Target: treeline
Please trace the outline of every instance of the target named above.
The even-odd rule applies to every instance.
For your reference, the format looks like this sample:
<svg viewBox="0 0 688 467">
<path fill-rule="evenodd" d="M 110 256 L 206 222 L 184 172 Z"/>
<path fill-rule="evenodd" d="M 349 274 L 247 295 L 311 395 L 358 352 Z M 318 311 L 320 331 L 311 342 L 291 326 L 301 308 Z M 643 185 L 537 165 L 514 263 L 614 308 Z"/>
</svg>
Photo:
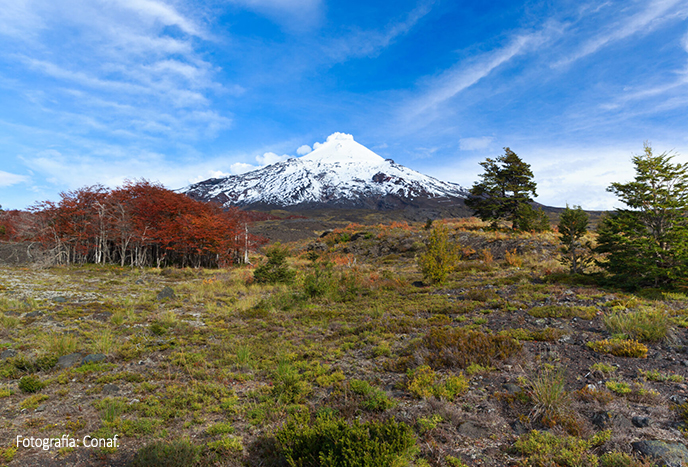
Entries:
<svg viewBox="0 0 688 467">
<path fill-rule="evenodd" d="M 582 273 L 587 265 L 595 264 L 609 273 L 610 284 L 629 288 L 660 287 L 688 288 L 688 163 L 672 163 L 672 153 L 654 154 L 650 144 L 645 142 L 643 153 L 632 157 L 636 175 L 632 182 L 611 184 L 606 190 L 613 193 L 628 207 L 608 212 L 601 220 L 597 228 L 596 245 L 584 239 L 588 225 L 588 216 L 580 206 L 565 209 L 561 216 L 558 228 L 563 244 L 563 262 L 570 265 L 572 273 Z M 471 189 L 466 205 L 473 209 L 475 215 L 497 228 L 504 222 L 511 222 L 513 230 L 538 231 L 550 229 L 546 214 L 531 207 L 536 188 L 530 165 L 525 163 L 510 148 L 505 148 L 505 155 L 481 163 L 485 171 Z M 444 256 L 449 255 L 450 250 L 443 246 L 440 250 Z M 442 270 L 434 259 L 433 268 Z"/>
<path fill-rule="evenodd" d="M 144 180 L 132 182 L 128 181 L 121 187 L 110 189 L 97 185 L 62 193 L 59 202 L 45 201 L 36 204 L 27 211 L 0 211 L 0 240 L 38 242 L 54 264 L 91 263 L 111 263 L 135 266 L 168 266 L 215 267 L 245 261 L 249 249 L 261 242 L 259 238 L 249 234 L 247 225 L 255 216 L 235 208 L 224 209 L 216 205 L 193 200 L 185 195 L 173 192 L 158 184 Z"/>
</svg>

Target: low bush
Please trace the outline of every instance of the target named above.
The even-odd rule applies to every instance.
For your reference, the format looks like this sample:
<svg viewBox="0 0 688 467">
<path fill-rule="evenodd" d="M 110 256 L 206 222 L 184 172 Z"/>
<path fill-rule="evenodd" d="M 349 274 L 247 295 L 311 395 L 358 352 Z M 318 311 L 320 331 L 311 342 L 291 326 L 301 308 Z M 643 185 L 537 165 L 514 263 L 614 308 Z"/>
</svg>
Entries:
<svg viewBox="0 0 688 467">
<path fill-rule="evenodd" d="M 289 254 L 289 250 L 278 242 L 266 249 L 265 254 L 267 258 L 266 262 L 255 268 L 253 275 L 255 282 L 273 284 L 280 283 L 291 284 L 295 279 L 296 271 L 288 267 L 286 259 Z"/>
<path fill-rule="evenodd" d="M 514 445 L 514 450 L 527 458 L 523 464 L 532 467 L 550 467 L 554 466 L 565 467 L 577 467 L 581 466 L 594 467 L 599 465 L 598 457 L 590 450 L 605 443 L 611 436 L 611 431 L 600 431 L 588 439 L 584 439 L 572 436 L 558 436 L 550 432 L 542 432 L 534 430 L 519 438 Z"/>
<path fill-rule="evenodd" d="M 608 340 L 589 342 L 585 345 L 596 352 L 604 353 L 608 353 L 616 356 L 636 358 L 646 358 L 648 351 L 648 347 L 638 341 L 623 339 L 612 339 Z"/>
<path fill-rule="evenodd" d="M 289 467 L 347 467 L 351 466 L 370 467 L 389 467 L 406 464 L 416 454 L 415 439 L 412 429 L 404 423 L 391 420 L 360 423 L 357 419 L 350 423 L 345 420 L 328 415 L 318 416 L 312 422 L 309 414 L 300 414 L 290 418 L 275 434 L 280 453 Z"/>
<path fill-rule="evenodd" d="M 456 376 L 450 375 L 445 377 L 441 377 L 434 372 L 429 366 L 423 366 L 413 370 L 409 370 L 408 373 L 409 382 L 407 388 L 413 395 L 419 398 L 427 398 L 433 396 L 439 399 L 444 399 L 452 401 L 459 395 L 465 392 L 469 386 L 468 381 L 463 374 Z"/>
<path fill-rule="evenodd" d="M 571 318 L 575 317 L 587 320 L 592 320 L 597 315 L 597 309 L 593 306 L 568 306 L 546 305 L 544 306 L 536 306 L 527 312 L 532 316 L 538 318 Z"/>
<path fill-rule="evenodd" d="M 649 460 L 642 460 L 625 453 L 616 451 L 612 451 L 603 454 L 599 457 L 600 467 L 654 467 L 655 463 Z"/>
<path fill-rule="evenodd" d="M 522 345 L 514 339 L 505 335 L 493 335 L 474 330 L 459 328 L 436 328 L 430 330 L 422 339 L 418 349 L 425 362 L 434 368 L 451 368 L 455 367 L 464 368 L 475 363 L 485 366 L 493 366 L 496 362 L 505 360 L 521 352 Z"/>
<path fill-rule="evenodd" d="M 200 454 L 201 448 L 192 444 L 189 440 L 183 439 L 168 442 L 159 441 L 145 446 L 138 450 L 131 464 L 132 467 L 187 467 L 196 464 L 200 459 Z"/>
<path fill-rule="evenodd" d="M 449 274 L 454 271 L 456 264 L 460 258 L 460 247 L 450 240 L 448 228 L 443 224 L 439 224 L 433 230 L 428 240 L 427 250 L 420 255 L 418 262 L 422 273 L 424 277 L 434 283 L 441 283 L 445 282 Z"/>
<path fill-rule="evenodd" d="M 355 394 L 362 396 L 361 407 L 365 410 L 382 412 L 395 406 L 396 402 L 388 397 L 384 391 L 371 385 L 366 381 L 354 379 L 349 382 L 349 389 Z"/>
<path fill-rule="evenodd" d="M 19 382 L 19 389 L 26 393 L 35 393 L 43 389 L 46 385 L 46 383 L 42 382 L 39 378 L 33 375 L 28 375 L 21 378 Z"/>
<path fill-rule="evenodd" d="M 563 330 L 549 327 L 543 328 L 545 329 L 532 330 L 521 328 L 514 328 L 501 331 L 499 334 L 509 336 L 520 341 L 553 341 L 557 340 L 567 333 Z"/>
</svg>

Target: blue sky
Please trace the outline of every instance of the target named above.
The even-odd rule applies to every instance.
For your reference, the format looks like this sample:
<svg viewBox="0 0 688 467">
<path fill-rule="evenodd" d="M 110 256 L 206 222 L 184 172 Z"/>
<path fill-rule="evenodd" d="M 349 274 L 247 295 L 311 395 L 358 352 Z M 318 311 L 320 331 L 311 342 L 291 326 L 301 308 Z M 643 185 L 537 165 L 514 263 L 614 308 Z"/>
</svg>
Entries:
<svg viewBox="0 0 688 467">
<path fill-rule="evenodd" d="M 641 153 L 645 140 L 658 152 L 674 150 L 677 161 L 688 161 L 688 0 L 629 1 L 463 1 L 205 0 L 0 0 L 0 204 L 5 208 L 25 208 L 40 200 L 57 200 L 59 192 L 98 183 L 114 188 L 125 179 L 147 178 L 174 189 L 213 176 L 240 172 L 298 154 L 336 131 L 353 134 L 356 140 L 382 155 L 421 172 L 468 186 L 477 180 L 484 158 L 500 156 L 507 145 L 531 165 L 538 185 L 538 201 L 550 205 L 579 204 L 590 210 L 617 207 L 614 196 L 604 191 L 611 182 L 632 179 L 631 155 Z"/>
</svg>

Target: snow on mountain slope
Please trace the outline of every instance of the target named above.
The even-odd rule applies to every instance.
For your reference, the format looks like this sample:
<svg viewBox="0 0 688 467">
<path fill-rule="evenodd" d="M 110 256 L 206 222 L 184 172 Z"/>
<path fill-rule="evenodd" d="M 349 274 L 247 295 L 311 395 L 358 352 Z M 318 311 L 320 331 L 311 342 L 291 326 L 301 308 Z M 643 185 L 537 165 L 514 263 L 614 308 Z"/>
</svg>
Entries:
<svg viewBox="0 0 688 467">
<path fill-rule="evenodd" d="M 355 141 L 351 135 L 340 133 L 333 133 L 324 144 L 316 144 L 313 151 L 303 157 L 290 159 L 248 173 L 203 181 L 178 190 L 196 199 L 218 201 L 227 206 L 267 205 L 280 207 L 329 205 L 352 207 L 372 207 L 389 196 L 405 202 L 412 202 L 419 198 L 465 198 L 466 190 L 459 185 L 441 181 L 412 170 L 381 157 Z"/>
</svg>

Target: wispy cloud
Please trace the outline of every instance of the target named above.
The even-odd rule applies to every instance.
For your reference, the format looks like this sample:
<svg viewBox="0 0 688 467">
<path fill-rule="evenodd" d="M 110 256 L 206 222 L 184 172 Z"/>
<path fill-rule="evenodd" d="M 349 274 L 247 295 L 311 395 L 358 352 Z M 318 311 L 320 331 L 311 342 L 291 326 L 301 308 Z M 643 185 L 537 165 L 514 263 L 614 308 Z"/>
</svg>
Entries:
<svg viewBox="0 0 688 467">
<path fill-rule="evenodd" d="M 480 150 L 488 148 L 492 143 L 495 138 L 485 136 L 483 137 L 473 137 L 461 138 L 459 141 L 459 148 L 462 150 L 469 151 Z"/>
<path fill-rule="evenodd" d="M 70 123 L 61 129 L 68 132 L 99 131 L 108 136 L 142 137 L 159 136 L 180 140 L 213 134 L 231 125 L 231 116 L 212 108 L 211 93 L 235 96 L 244 91 L 240 86 L 220 84 L 216 77 L 217 69 L 195 51 L 195 43 L 210 36 L 193 17 L 184 14 L 172 4 L 158 0 L 65 0 L 57 5 L 47 0 L 14 0 L 0 16 L 0 31 L 12 36 L 15 45 L 0 53 L 0 59 L 23 69 L 33 76 L 29 84 L 19 81 L 12 83 L 13 91 L 26 94 L 45 112 L 56 115 L 55 124 Z M 56 34 L 60 34 L 63 44 L 53 42 Z M 74 41 L 80 45 L 78 51 L 70 46 Z M 103 115 L 102 108 L 109 108 L 110 112 Z M 18 26 L 6 29 L 9 22 Z"/>
<path fill-rule="evenodd" d="M 417 25 L 419 21 L 429 13 L 434 5 L 434 1 L 422 1 L 402 19 L 394 21 L 379 30 L 367 30 L 355 31 L 323 46 L 324 53 L 334 61 L 339 62 L 354 57 L 375 56 L 388 47 L 398 38 L 407 34 Z"/>
<path fill-rule="evenodd" d="M 581 46 L 567 56 L 557 61 L 553 66 L 557 67 L 567 65 L 582 58 L 590 55 L 611 44 L 636 34 L 646 34 L 656 29 L 668 20 L 685 17 L 688 12 L 684 0 L 656 0 L 649 3 L 647 7 L 641 11 L 625 17 L 621 13 L 621 18 L 606 24 L 602 32 L 583 42 Z M 675 7 L 680 7 L 677 11 Z"/>
<path fill-rule="evenodd" d="M 28 180 L 30 179 L 26 176 L 6 172 L 0 170 L 0 187 L 6 187 L 29 181 Z"/>
<path fill-rule="evenodd" d="M 421 114 L 426 114 L 470 87 L 489 75 L 497 68 L 507 63 L 516 57 L 532 50 L 536 50 L 558 33 L 558 29 L 549 24 L 543 30 L 517 34 L 512 37 L 505 46 L 490 51 L 456 64 L 436 77 L 429 79 L 423 90 L 402 111 L 406 118 L 414 119 Z M 424 121 L 429 122 L 429 118 Z"/>
<path fill-rule="evenodd" d="M 289 30 L 296 32 L 305 30 L 309 30 L 318 25 L 321 19 L 322 13 L 322 0 L 229 0 L 230 2 L 250 9 L 269 18 Z"/>
</svg>

